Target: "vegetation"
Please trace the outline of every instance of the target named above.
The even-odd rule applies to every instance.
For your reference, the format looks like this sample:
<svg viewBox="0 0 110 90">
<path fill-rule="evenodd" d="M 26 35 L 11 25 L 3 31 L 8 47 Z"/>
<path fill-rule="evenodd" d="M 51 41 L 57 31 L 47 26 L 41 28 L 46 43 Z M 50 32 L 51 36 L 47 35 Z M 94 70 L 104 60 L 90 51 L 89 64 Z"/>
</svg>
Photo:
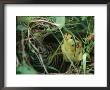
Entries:
<svg viewBox="0 0 110 90">
<path fill-rule="evenodd" d="M 16 74 L 94 74 L 94 17 L 92 16 L 17 16 L 16 19 Z"/>
</svg>

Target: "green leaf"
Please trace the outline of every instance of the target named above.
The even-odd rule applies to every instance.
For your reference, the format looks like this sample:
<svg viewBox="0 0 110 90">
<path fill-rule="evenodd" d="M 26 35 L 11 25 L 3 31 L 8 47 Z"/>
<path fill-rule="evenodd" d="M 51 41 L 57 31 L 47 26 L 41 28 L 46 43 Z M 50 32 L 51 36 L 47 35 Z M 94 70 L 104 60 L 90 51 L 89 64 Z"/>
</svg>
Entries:
<svg viewBox="0 0 110 90">
<path fill-rule="evenodd" d="M 28 16 L 17 16 L 18 23 L 19 22 L 24 22 L 29 23 L 33 18 L 34 17 Z"/>
<path fill-rule="evenodd" d="M 86 63 L 87 53 L 84 53 L 83 58 L 83 69 L 85 75 L 86 72 Z"/>
<path fill-rule="evenodd" d="M 17 25 L 17 30 L 20 31 L 28 30 L 28 28 L 26 26 L 22 25 Z"/>
<path fill-rule="evenodd" d="M 18 67 L 17 68 L 17 72 L 19 72 L 21 74 L 35 74 L 39 73 L 30 66 L 26 64 L 24 64 Z"/>
<path fill-rule="evenodd" d="M 64 25 L 65 27 L 65 16 L 56 16 L 56 23 L 59 27 L 60 30 Z"/>
<path fill-rule="evenodd" d="M 83 16 L 81 17 L 82 21 L 86 20 L 87 17 L 85 16 Z"/>
</svg>

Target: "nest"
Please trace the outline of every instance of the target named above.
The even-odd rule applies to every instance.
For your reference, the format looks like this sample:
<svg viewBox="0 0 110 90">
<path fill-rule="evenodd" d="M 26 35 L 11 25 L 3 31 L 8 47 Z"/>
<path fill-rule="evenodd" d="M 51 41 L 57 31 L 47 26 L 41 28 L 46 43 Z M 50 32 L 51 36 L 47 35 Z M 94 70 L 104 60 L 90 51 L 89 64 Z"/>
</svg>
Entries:
<svg viewBox="0 0 110 90">
<path fill-rule="evenodd" d="M 63 58 L 62 60 L 62 54 L 56 55 L 52 58 L 55 60 L 49 61 L 50 59 L 49 57 L 52 55 L 59 45 L 59 43 L 57 39 L 56 39 L 54 34 L 57 32 L 59 32 L 59 29 L 57 25 L 53 23 L 49 22 L 45 20 L 37 20 L 35 21 L 31 21 L 29 25 L 29 29 L 26 31 L 29 31 L 25 33 L 28 34 L 24 37 L 22 37 L 21 41 L 18 41 L 17 44 L 17 51 L 22 51 L 21 54 L 17 54 L 19 58 L 20 56 L 19 60 L 23 60 L 23 59 L 22 55 L 24 51 L 26 55 L 25 59 L 27 63 L 32 65 L 36 70 L 37 68 L 37 71 L 44 73 L 46 73 L 44 69 L 43 64 L 45 65 L 52 66 L 56 68 L 60 68 Z M 20 48 L 22 47 L 22 43 L 24 43 L 24 48 Z M 48 68 L 48 72 L 49 70 L 52 74 L 51 69 L 49 69 Z M 42 61 L 39 61 L 39 59 L 42 59 Z M 49 30 L 49 31 L 47 30 L 48 28 Z M 59 52 L 61 52 L 60 49 Z M 19 61 L 21 62 L 23 61 Z"/>
</svg>

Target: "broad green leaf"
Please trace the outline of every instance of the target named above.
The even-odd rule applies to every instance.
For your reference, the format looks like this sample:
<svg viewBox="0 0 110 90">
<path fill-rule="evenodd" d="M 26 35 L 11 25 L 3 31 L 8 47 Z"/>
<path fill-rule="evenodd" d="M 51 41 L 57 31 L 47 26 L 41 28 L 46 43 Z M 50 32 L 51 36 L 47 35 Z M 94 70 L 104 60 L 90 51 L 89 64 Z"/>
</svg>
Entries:
<svg viewBox="0 0 110 90">
<path fill-rule="evenodd" d="M 17 25 L 17 30 L 20 31 L 28 30 L 28 28 L 26 26 L 22 25 Z"/>
<path fill-rule="evenodd" d="M 85 16 L 83 16 L 81 17 L 82 21 L 86 20 L 87 17 Z"/>
<path fill-rule="evenodd" d="M 65 16 L 56 16 L 56 23 L 59 27 L 60 30 L 64 25 L 65 27 Z"/>
<path fill-rule="evenodd" d="M 29 23 L 33 18 L 34 17 L 28 16 L 17 16 L 18 23 L 19 22 L 24 22 Z"/>
<path fill-rule="evenodd" d="M 26 64 L 22 64 L 21 66 L 17 67 L 17 72 L 20 72 L 22 74 L 35 74 L 39 73 L 30 66 Z"/>
</svg>

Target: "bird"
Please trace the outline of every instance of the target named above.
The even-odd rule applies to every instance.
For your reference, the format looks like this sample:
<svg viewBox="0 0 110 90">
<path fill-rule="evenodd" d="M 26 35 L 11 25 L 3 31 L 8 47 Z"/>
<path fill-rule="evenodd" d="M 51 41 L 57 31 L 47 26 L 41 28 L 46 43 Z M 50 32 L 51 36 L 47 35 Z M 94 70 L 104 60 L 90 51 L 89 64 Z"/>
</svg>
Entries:
<svg viewBox="0 0 110 90">
<path fill-rule="evenodd" d="M 69 33 L 65 33 L 64 36 L 63 44 L 61 45 L 61 49 L 63 56 L 64 60 L 69 61 L 70 60 L 76 62 L 78 62 L 82 60 L 83 54 L 83 49 L 81 41 L 75 40 L 73 39 L 71 34 Z"/>
</svg>

